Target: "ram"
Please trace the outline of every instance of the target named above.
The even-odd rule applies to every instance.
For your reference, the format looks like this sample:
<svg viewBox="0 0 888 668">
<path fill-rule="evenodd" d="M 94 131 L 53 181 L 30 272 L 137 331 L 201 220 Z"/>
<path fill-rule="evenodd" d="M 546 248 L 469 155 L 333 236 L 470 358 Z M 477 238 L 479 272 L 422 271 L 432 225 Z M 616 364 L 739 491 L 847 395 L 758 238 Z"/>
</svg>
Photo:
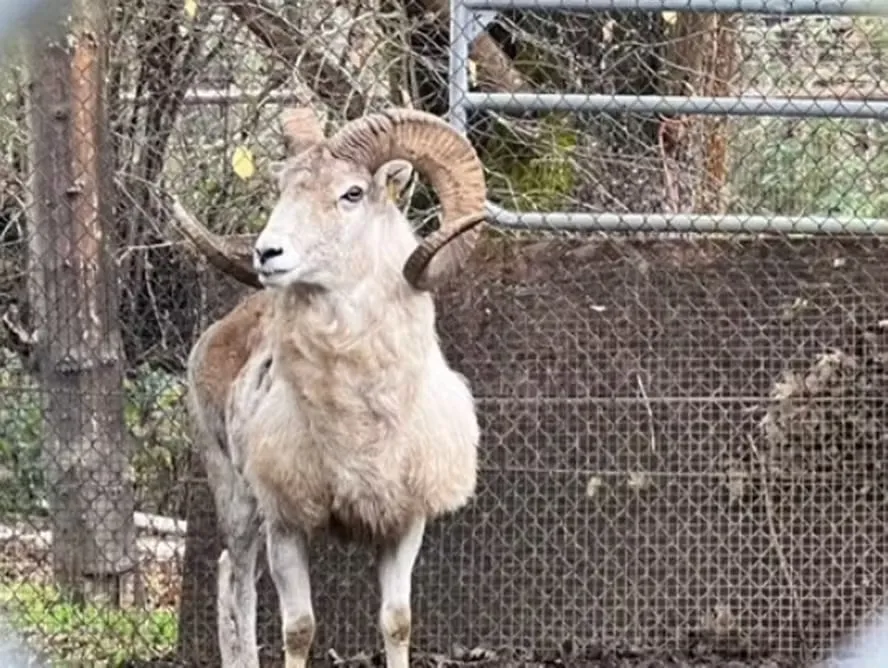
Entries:
<svg viewBox="0 0 888 668">
<path fill-rule="evenodd" d="M 223 667 L 257 667 L 255 570 L 260 536 L 264 533 L 269 568 L 279 597 L 286 668 L 304 667 L 316 632 L 309 575 L 309 546 L 316 536 L 331 535 L 376 549 L 381 597 L 379 620 L 388 668 L 407 668 L 411 623 L 411 578 L 428 520 L 462 508 L 475 492 L 479 431 L 473 397 L 464 377 L 449 367 L 438 342 L 431 288 L 461 268 L 475 244 L 485 212 L 486 188 L 482 165 L 469 142 L 437 116 L 396 108 L 354 120 L 326 139 L 316 116 L 303 108 L 286 111 L 280 121 L 289 146 L 288 157 L 272 167 L 280 195 L 266 225 L 247 254 L 234 239 L 214 235 L 177 207 L 178 230 L 217 268 L 260 289 L 201 334 L 188 360 L 189 406 L 215 502 L 225 548 L 219 560 L 218 601 L 219 640 Z M 420 241 L 392 198 L 409 182 L 415 166 L 436 192 L 443 212 L 440 228 Z"/>
</svg>

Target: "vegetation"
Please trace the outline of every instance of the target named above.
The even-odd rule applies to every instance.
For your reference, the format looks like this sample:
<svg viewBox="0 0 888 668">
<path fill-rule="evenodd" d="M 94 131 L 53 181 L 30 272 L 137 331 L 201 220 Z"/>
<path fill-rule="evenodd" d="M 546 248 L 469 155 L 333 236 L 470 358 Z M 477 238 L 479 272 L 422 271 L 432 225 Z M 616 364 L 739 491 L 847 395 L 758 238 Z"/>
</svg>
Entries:
<svg viewBox="0 0 888 668">
<path fill-rule="evenodd" d="M 175 612 L 167 611 L 118 610 L 93 604 L 78 606 L 66 601 L 54 587 L 26 583 L 0 584 L 0 605 L 9 617 L 12 628 L 23 636 L 25 641 L 36 651 L 47 658 L 50 666 L 59 668 L 77 665 L 120 667 L 133 660 L 145 661 L 167 656 L 175 649 L 177 638 L 177 621 Z"/>
<path fill-rule="evenodd" d="M 884 175 L 888 169 L 888 127 L 876 121 L 755 119 L 736 124 L 737 132 L 732 142 L 733 162 L 731 171 L 732 209 L 744 213 L 797 215 L 804 214 L 842 215 L 866 218 L 888 218 L 888 195 L 883 186 Z"/>
<path fill-rule="evenodd" d="M 140 510 L 173 516 L 182 516 L 185 490 L 182 481 L 187 461 L 188 440 L 183 403 L 184 383 L 179 376 L 145 366 L 136 370 L 123 384 L 126 395 L 124 413 L 128 432 L 137 445 L 132 463 L 132 474 L 136 489 L 137 506 Z M 0 516 L 37 515 L 45 513 L 45 486 L 40 458 L 40 446 L 43 426 L 40 393 L 35 379 L 25 372 L 18 357 L 8 350 L 0 348 L 0 388 L 3 398 L 0 404 Z"/>
<path fill-rule="evenodd" d="M 489 173 L 488 186 L 492 198 L 507 208 L 518 211 L 535 211 L 560 210 L 567 206 L 576 186 L 577 173 L 572 154 L 577 145 L 577 132 L 573 129 L 570 114 L 548 114 L 531 130 L 521 129 L 518 123 L 505 120 L 496 125 L 495 134 L 482 156 Z"/>
<path fill-rule="evenodd" d="M 888 129 L 881 121 L 823 118 L 790 119 L 772 118 L 734 119 L 728 143 L 732 160 L 730 168 L 730 209 L 744 213 L 800 215 L 809 214 L 843 215 L 867 218 L 888 217 L 888 198 L 883 183 L 888 161 Z M 881 62 L 888 47 L 888 24 L 883 20 L 870 18 L 830 21 L 809 17 L 767 29 L 752 25 L 747 31 L 743 64 L 745 86 L 778 95 L 869 96 L 882 85 L 870 68 L 872 63 Z"/>
<path fill-rule="evenodd" d="M 42 427 L 41 396 L 35 380 L 23 372 L 19 358 L 9 350 L 0 347 L 0 391 L 2 395 L 0 402 L 0 500 L 0 516 L 12 514 L 32 514 L 41 510 L 41 502 L 44 498 L 44 484 L 40 462 L 40 440 Z"/>
<path fill-rule="evenodd" d="M 888 161 L 888 129 L 882 121 L 822 118 L 789 119 L 773 118 L 734 119 L 728 143 L 732 160 L 729 171 L 729 207 L 742 213 L 802 215 L 807 214 L 843 215 L 859 217 L 888 217 L 888 198 L 883 183 Z M 868 97 L 882 86 L 879 78 L 870 70 L 873 63 L 881 62 L 888 47 L 888 24 L 882 19 L 862 18 L 827 21 L 810 16 L 767 29 L 751 21 L 745 35 L 742 78 L 744 87 L 775 95 Z"/>
</svg>

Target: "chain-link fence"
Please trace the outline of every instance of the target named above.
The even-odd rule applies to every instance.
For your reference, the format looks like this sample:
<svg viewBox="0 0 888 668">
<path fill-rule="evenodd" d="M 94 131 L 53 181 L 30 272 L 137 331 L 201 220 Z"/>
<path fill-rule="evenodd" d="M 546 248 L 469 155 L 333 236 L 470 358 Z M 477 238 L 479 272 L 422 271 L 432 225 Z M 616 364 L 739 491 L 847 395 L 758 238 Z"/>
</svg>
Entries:
<svg viewBox="0 0 888 668">
<path fill-rule="evenodd" d="M 52 665 L 219 665 L 215 625 L 216 562 L 221 548 L 202 464 L 191 448 L 184 397 L 184 364 L 197 336 L 249 291 L 205 265 L 167 228 L 162 196 L 172 194 L 216 233 L 255 233 L 262 227 L 276 196 L 265 166 L 284 153 L 277 119 L 284 105 L 311 105 L 335 127 L 368 111 L 403 105 L 447 116 L 451 106 L 485 164 L 494 218 L 465 272 L 437 293 L 439 327 L 448 357 L 473 385 L 483 429 L 478 494 L 466 510 L 431 527 L 414 574 L 416 660 L 563 662 L 590 665 L 773 665 L 779 655 L 805 666 L 880 607 L 888 584 L 885 485 L 888 256 L 879 235 L 888 229 L 888 74 L 888 19 L 863 16 L 731 13 L 659 11 L 546 11 L 497 5 L 452 17 L 446 0 L 153 0 L 80 3 L 70 23 L 10 52 L 0 78 L 0 305 L 3 327 L 0 343 L 0 595 L 13 626 Z M 313 565 L 319 657 L 378 650 L 376 577 L 368 550 L 318 544 Z M 631 102 L 638 96 L 811 99 L 806 112 L 792 117 L 679 113 Z M 259 639 L 270 665 L 282 662 L 276 596 L 265 573 L 260 586 Z M 501 97 L 532 94 L 597 95 L 598 107 L 530 111 Z M 419 181 L 404 200 L 421 234 L 436 221 L 436 199 Z M 451 25 L 464 27 L 469 65 L 451 61 Z M 454 79 L 493 103 L 454 99 Z"/>
</svg>

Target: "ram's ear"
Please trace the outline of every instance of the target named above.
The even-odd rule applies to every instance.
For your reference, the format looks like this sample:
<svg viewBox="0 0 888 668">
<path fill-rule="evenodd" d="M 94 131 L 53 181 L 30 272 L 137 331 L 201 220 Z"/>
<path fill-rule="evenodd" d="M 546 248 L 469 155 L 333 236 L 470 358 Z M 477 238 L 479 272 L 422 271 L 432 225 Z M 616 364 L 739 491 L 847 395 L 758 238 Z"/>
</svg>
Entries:
<svg viewBox="0 0 888 668">
<path fill-rule="evenodd" d="M 386 191 L 392 201 L 397 202 L 411 182 L 414 174 L 414 169 L 412 164 L 406 160 L 396 159 L 385 163 L 378 169 L 374 175 L 374 182 L 377 187 Z"/>
</svg>

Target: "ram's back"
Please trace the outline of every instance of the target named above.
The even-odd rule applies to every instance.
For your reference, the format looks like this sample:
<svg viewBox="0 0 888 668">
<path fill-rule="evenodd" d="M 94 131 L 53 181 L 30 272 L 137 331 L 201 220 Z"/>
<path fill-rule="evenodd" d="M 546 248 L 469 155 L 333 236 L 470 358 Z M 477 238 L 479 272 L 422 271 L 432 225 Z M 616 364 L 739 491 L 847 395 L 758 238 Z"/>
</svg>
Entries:
<svg viewBox="0 0 888 668">
<path fill-rule="evenodd" d="M 233 384 L 250 358 L 262 343 L 265 336 L 266 322 L 271 313 L 271 294 L 265 290 L 251 295 L 205 331 L 194 346 L 188 360 L 188 377 L 190 410 L 199 432 L 200 447 L 210 447 L 213 441 L 224 447 L 225 441 L 225 414 L 227 401 Z"/>
</svg>

